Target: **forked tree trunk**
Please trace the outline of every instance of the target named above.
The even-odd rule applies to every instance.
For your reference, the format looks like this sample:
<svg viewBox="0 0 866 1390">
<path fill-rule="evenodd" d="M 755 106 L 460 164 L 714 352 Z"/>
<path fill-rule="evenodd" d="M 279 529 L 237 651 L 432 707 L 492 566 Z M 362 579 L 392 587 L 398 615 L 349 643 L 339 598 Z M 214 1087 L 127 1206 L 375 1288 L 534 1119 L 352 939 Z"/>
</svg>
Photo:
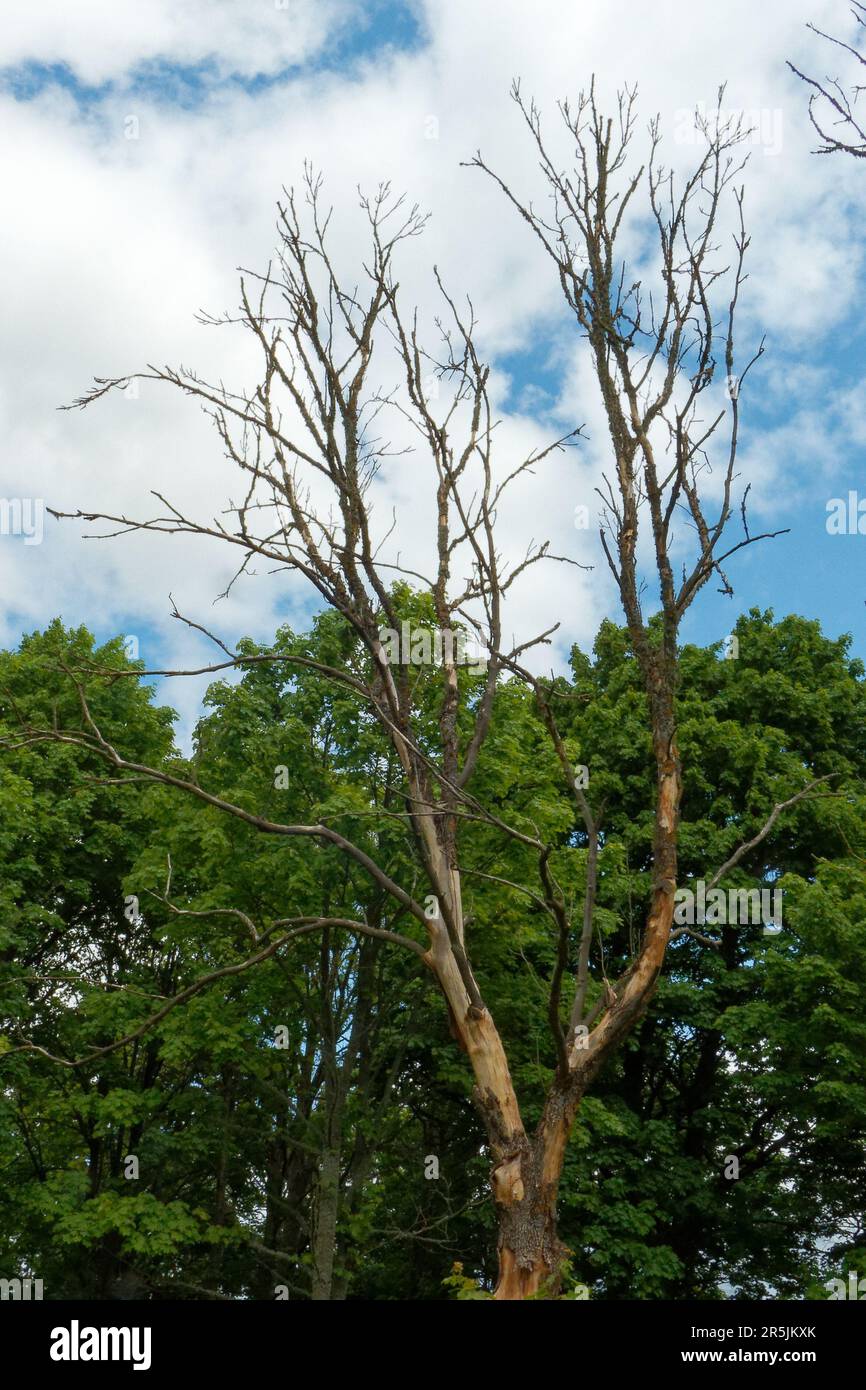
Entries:
<svg viewBox="0 0 866 1390">
<path fill-rule="evenodd" d="M 483 1108 L 495 1161 L 491 1182 L 499 1219 L 499 1275 L 494 1297 L 498 1301 L 522 1300 L 535 1295 L 556 1297 L 567 1250 L 557 1235 L 557 1195 L 567 1144 L 579 1103 L 604 1061 L 641 1018 L 655 990 L 671 928 L 677 867 L 677 843 L 681 773 L 672 715 L 657 740 L 658 783 L 654 856 L 654 892 L 640 956 L 623 978 L 587 1044 L 586 1050 L 574 1053 L 574 1034 L 569 1037 L 570 1074 L 558 1076 L 550 1088 L 540 1124 L 531 1139 L 519 1123 L 508 1128 L 501 1124 L 501 1110 L 489 1090 Z M 516 1104 L 506 1066 L 506 1095 Z"/>
<path fill-rule="evenodd" d="M 613 989 L 608 982 L 606 1006 L 590 1035 L 578 1042 L 581 1008 L 574 1014 L 557 1074 L 548 1093 L 541 1121 L 533 1136 L 526 1133 L 501 1037 L 487 1008 L 482 1004 L 466 960 L 461 970 L 454 945 L 463 953 L 462 913 L 457 893 L 450 902 L 457 905 L 457 940 L 452 940 L 439 915 L 430 922 L 431 944 L 424 956 L 448 1001 L 452 1031 L 468 1055 L 475 1077 L 475 1099 L 486 1126 L 493 1163 L 491 1186 L 499 1221 L 497 1301 L 516 1301 L 538 1294 L 556 1296 L 567 1251 L 558 1238 L 556 1214 L 558 1189 L 568 1139 L 580 1100 L 604 1061 L 638 1022 L 654 991 L 670 935 L 677 870 L 677 839 L 681 777 L 673 714 L 672 677 L 659 662 L 647 656 L 648 686 L 657 768 L 652 898 L 640 954 Z"/>
</svg>

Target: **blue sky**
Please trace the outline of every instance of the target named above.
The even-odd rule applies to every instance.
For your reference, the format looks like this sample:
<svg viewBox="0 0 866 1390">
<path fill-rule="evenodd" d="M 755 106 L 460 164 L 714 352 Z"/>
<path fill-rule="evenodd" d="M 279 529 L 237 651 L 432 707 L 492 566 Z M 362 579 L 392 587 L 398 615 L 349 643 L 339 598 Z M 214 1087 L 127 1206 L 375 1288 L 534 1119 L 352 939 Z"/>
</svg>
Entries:
<svg viewBox="0 0 866 1390">
<path fill-rule="evenodd" d="M 503 522 L 505 545 L 518 554 L 528 535 L 552 538 L 597 568 L 533 582 L 512 609 L 515 633 L 562 620 L 562 641 L 543 660 L 560 662 L 574 639 L 587 647 L 602 616 L 620 616 L 596 542 L 569 525 L 575 504 L 591 500 L 607 455 L 602 417 L 552 277 L 524 229 L 460 164 L 481 144 L 530 192 L 535 171 L 506 95 L 511 77 L 520 74 L 548 108 L 596 70 L 604 90 L 638 77 L 648 114 L 657 109 L 670 133 L 682 108 L 711 102 L 718 80 L 730 79 L 726 105 L 782 113 L 785 139 L 779 153 L 756 147 L 745 176 L 753 248 L 744 300 L 743 349 L 766 332 L 767 349 L 742 400 L 742 486 L 752 482 L 751 530 L 791 529 L 732 561 L 733 600 L 706 589 L 683 624 L 686 641 L 718 641 L 749 606 L 819 618 L 827 634 L 853 633 L 853 651 L 866 657 L 866 534 L 829 535 L 826 510 L 832 498 L 866 498 L 863 303 L 866 176 L 857 163 L 812 156 L 804 91 L 784 66 L 787 57 L 823 75 L 831 58 L 805 30 L 805 19 L 844 34 L 847 10 L 833 0 L 806 5 L 770 0 L 757 20 L 745 0 L 733 0 L 723 23 L 716 6 L 665 0 L 653 18 L 625 0 L 587 3 L 574 15 L 546 0 L 534 11 L 519 3 L 390 3 L 190 4 L 181 12 L 161 0 L 125 9 L 91 0 L 73 12 L 50 1 L 39 14 L 15 0 L 0 48 L 0 101 L 8 134 L 4 187 L 13 190 L 8 217 L 9 256 L 20 269 L 11 296 L 0 401 L 7 443 L 0 497 L 36 496 L 61 507 L 90 504 L 139 516 L 150 486 L 179 485 L 189 504 L 215 505 L 224 479 L 200 422 L 154 394 L 75 417 L 55 411 L 95 375 L 149 359 L 191 361 L 202 349 L 192 315 L 232 301 L 234 267 L 266 257 L 280 183 L 293 181 L 307 154 L 328 174 L 346 264 L 362 260 L 348 206 L 356 184 L 388 176 L 433 213 L 431 227 L 400 272 L 430 318 L 436 310 L 429 277 L 433 261 L 477 304 L 483 348 L 493 364 L 506 455 L 548 436 L 569 419 L 588 435 Z M 309 594 L 262 577 L 214 611 L 226 568 L 209 551 L 79 540 L 81 528 L 49 522 L 42 547 L 0 535 L 4 642 L 61 614 L 99 634 L 138 633 L 148 665 L 200 665 L 208 651 L 168 619 L 168 591 L 184 610 L 234 640 L 245 632 L 265 640 L 281 620 L 300 628 L 313 612 Z M 392 493 L 407 550 L 423 547 L 422 512 L 405 473 L 394 473 Z M 207 364 L 242 371 L 246 360 L 232 345 L 225 359 L 206 342 Z M 184 696 L 168 695 L 190 723 L 203 687 L 193 681 Z M 743 52 L 738 22 L 751 23 L 748 53 Z"/>
<path fill-rule="evenodd" d="M 289 82 L 303 74 L 328 71 L 348 76 L 366 61 L 375 61 L 392 51 L 410 53 L 425 44 L 425 26 L 419 6 L 386 0 L 368 0 L 362 5 L 353 7 L 333 27 L 328 42 L 318 52 L 278 67 L 276 71 L 232 70 L 222 55 L 211 54 L 194 63 L 181 63 L 165 52 L 128 67 L 122 74 L 98 83 L 86 82 L 70 62 L 45 61 L 35 57 L 0 68 L 0 85 L 20 100 L 33 100 L 55 85 L 69 92 L 83 110 L 98 111 L 99 105 L 118 91 L 189 109 L 199 107 L 213 97 L 216 88 L 238 89 L 252 95 Z"/>
</svg>

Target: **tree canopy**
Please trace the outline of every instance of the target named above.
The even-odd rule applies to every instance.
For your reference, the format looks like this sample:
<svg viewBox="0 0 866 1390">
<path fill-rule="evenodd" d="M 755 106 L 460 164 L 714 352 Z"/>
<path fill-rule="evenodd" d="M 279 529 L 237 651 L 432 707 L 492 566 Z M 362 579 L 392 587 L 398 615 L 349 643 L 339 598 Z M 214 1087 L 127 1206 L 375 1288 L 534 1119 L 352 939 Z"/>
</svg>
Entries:
<svg viewBox="0 0 866 1390">
<path fill-rule="evenodd" d="M 53 1297 L 312 1297 L 410 1299 L 488 1296 L 496 1277 L 496 1232 L 485 1196 L 488 1162 L 469 1070 L 449 1035 L 448 1010 L 419 958 L 375 936 L 334 929 L 298 936 L 257 963 L 282 918 L 343 918 L 423 936 L 336 847 L 286 842 L 153 782 L 118 787 L 100 760 L 50 741 L 0 756 L 2 925 L 0 991 L 5 1049 L 0 1097 L 0 1249 L 5 1267 L 39 1268 Z M 825 1281 L 863 1263 L 863 1162 L 866 1149 L 866 855 L 863 781 L 866 746 L 864 667 L 812 621 L 753 611 L 738 621 L 736 660 L 717 647 L 682 649 L 679 727 L 686 767 L 681 826 L 681 881 L 686 884 L 760 832 L 767 810 L 811 777 L 834 775 L 833 794 L 794 805 L 732 872 L 736 888 L 780 887 L 782 927 L 705 923 L 675 936 L 648 1013 L 607 1062 L 579 1111 L 561 1182 L 560 1231 L 570 1255 L 566 1285 L 597 1297 L 826 1296 Z M 272 661 L 250 663 L 239 681 L 212 684 L 189 758 L 173 746 L 173 718 L 121 652 L 56 623 L 0 658 L 3 725 L 83 718 L 62 668 L 100 670 L 87 694 L 107 738 L 122 736 L 127 755 L 180 774 L 262 817 L 324 821 L 372 848 L 389 873 L 408 883 L 421 872 L 400 808 L 393 753 L 378 726 L 316 670 Z M 570 672 L 551 692 L 570 758 L 592 764 L 593 794 L 606 804 L 593 950 L 603 967 L 589 1001 L 632 960 L 651 890 L 653 760 L 637 663 L 625 630 L 605 622 L 590 655 L 574 649 Z M 515 1088 L 530 1121 L 557 1063 L 547 1011 L 559 944 L 537 892 L 533 852 L 470 819 L 461 828 L 467 930 L 482 966 L 478 980 L 506 1042 Z M 561 781 L 537 703 L 517 678 L 499 684 L 475 790 L 511 824 L 533 827 L 555 845 L 550 869 L 579 899 L 588 857 L 585 829 Z M 350 625 L 327 613 L 304 635 L 281 629 L 268 652 L 362 661 Z M 408 609 L 420 601 L 404 586 L 394 600 Z"/>
</svg>

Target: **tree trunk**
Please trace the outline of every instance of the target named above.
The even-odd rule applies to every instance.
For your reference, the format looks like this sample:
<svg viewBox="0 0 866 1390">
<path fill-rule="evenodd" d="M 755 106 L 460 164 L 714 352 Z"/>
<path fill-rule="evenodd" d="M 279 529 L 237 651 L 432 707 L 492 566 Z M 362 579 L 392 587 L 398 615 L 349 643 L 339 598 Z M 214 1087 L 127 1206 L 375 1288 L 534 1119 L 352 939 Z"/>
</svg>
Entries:
<svg viewBox="0 0 866 1390">
<path fill-rule="evenodd" d="M 336 1249 L 336 1237 L 339 1199 L 341 1156 L 339 1147 L 333 1147 L 326 1150 L 322 1156 L 319 1173 L 314 1234 L 312 1245 L 313 1266 L 310 1298 L 314 1301 L 329 1301 L 332 1296 L 333 1277 Z"/>
<path fill-rule="evenodd" d="M 527 1145 L 527 1151 L 493 1170 L 493 1189 L 499 1216 L 499 1233 L 498 1248 L 499 1272 L 494 1298 L 499 1301 L 517 1301 L 544 1292 L 553 1294 L 558 1286 L 562 1263 L 566 1253 L 558 1238 L 556 1222 L 556 1188 L 542 1182 L 537 1156 L 533 1146 Z"/>
<path fill-rule="evenodd" d="M 655 989 L 670 934 L 676 884 L 681 774 L 673 711 L 672 676 L 647 657 L 647 675 L 658 777 L 655 816 L 652 898 L 640 954 L 613 991 L 609 985 L 607 1005 L 585 1045 L 578 1038 L 575 1019 L 564 1044 L 565 1059 L 549 1091 L 541 1121 L 532 1139 L 526 1134 L 501 1038 L 485 1005 L 473 1001 L 446 931 L 434 928 L 425 960 L 433 970 L 449 1004 L 452 1030 L 469 1057 L 476 1081 L 475 1099 L 484 1119 L 494 1163 L 490 1181 L 499 1219 L 499 1272 L 494 1299 L 513 1302 L 536 1295 L 556 1297 L 567 1251 L 558 1238 L 556 1217 L 557 1195 L 567 1142 L 580 1100 L 607 1057 L 639 1021 Z"/>
<path fill-rule="evenodd" d="M 494 1298 L 499 1301 L 513 1301 L 535 1296 L 555 1297 L 559 1290 L 564 1262 L 569 1252 L 559 1239 L 557 1227 L 557 1206 L 558 1190 L 569 1134 L 583 1092 L 575 1077 L 553 1083 L 541 1121 L 531 1142 L 524 1136 L 513 1155 L 495 1166 L 492 1175 L 492 1187 L 499 1217 L 499 1272 Z"/>
</svg>

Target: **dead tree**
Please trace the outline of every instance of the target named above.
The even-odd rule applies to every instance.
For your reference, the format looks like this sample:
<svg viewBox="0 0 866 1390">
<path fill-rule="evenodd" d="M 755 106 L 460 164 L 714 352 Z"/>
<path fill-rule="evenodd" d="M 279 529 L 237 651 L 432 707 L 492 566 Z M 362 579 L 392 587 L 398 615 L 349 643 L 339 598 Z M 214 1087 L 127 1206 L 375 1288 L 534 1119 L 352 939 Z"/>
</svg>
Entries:
<svg viewBox="0 0 866 1390">
<path fill-rule="evenodd" d="M 373 935 L 416 954 L 444 994 L 454 1034 L 472 1068 L 492 1161 L 491 1190 L 499 1215 L 499 1300 L 555 1291 L 565 1253 L 557 1233 L 557 1193 L 565 1150 L 580 1101 L 599 1069 L 648 1008 L 672 930 L 682 774 L 675 722 L 679 623 L 701 588 L 714 578 L 730 593 L 724 563 L 762 537 L 749 532 L 744 498 L 734 498 L 740 388 L 758 352 L 742 367 L 735 358 L 734 323 L 748 241 L 743 224 L 738 129 L 704 120 L 696 168 L 681 182 L 659 167 L 659 125 L 652 124 L 647 168 L 630 167 L 635 93 L 622 95 L 615 120 L 602 117 L 593 90 L 559 112 L 577 163 L 561 173 L 543 138 L 539 111 L 513 94 L 533 141 L 551 205 L 544 217 L 476 157 L 544 247 L 590 354 L 608 422 L 611 467 L 601 494 L 601 544 L 620 594 L 631 643 L 643 677 L 657 776 L 651 898 L 640 948 L 620 979 L 599 979 L 592 956 L 601 817 L 571 765 L 557 719 L 554 688 L 529 670 L 525 652 L 555 630 L 515 647 L 503 640 L 503 602 L 526 569 L 551 556 L 543 544 L 507 567 L 496 544 L 497 507 L 512 481 L 573 440 L 576 431 L 504 470 L 494 455 L 495 425 L 488 393 L 488 369 L 476 352 L 473 309 L 459 307 L 442 285 L 441 345 L 435 353 L 424 349 L 416 314 L 405 314 L 392 267 L 396 251 L 422 230 L 423 218 L 383 188 L 364 206 L 370 241 L 363 288 L 346 288 L 331 258 L 320 184 L 308 170 L 303 205 L 291 194 L 279 210 L 279 255 L 264 274 L 243 274 L 239 312 L 211 322 L 240 324 L 262 355 L 259 385 L 238 394 L 183 369 L 150 367 L 138 375 L 194 396 L 208 410 L 244 489 L 227 518 L 196 520 L 159 495 L 159 513 L 145 520 L 78 510 L 79 519 L 109 524 L 112 535 L 140 530 L 211 537 L 238 550 L 240 575 L 254 560 L 304 576 L 353 629 L 367 664 L 332 668 L 300 657 L 242 657 L 226 645 L 211 671 L 269 658 L 304 662 L 352 692 L 385 731 L 401 767 L 404 814 L 423 867 L 424 887 L 396 882 L 373 856 L 332 823 L 283 824 L 260 817 L 167 770 L 130 762 L 93 721 L 80 673 L 81 728 L 24 730 L 21 741 L 60 740 L 96 751 L 120 780 L 145 778 L 171 786 L 269 834 L 333 845 L 366 873 L 392 904 L 387 927 L 360 920 L 288 917 L 262 931 L 246 918 L 254 950 L 229 971 L 246 969 L 303 934 L 326 928 Z M 548 916 L 558 949 L 548 1013 L 557 1064 L 536 1129 L 526 1129 L 499 1030 L 479 990 L 463 906 L 461 826 L 478 820 L 534 854 L 539 879 L 534 901 Z M 583 830 L 587 852 L 586 892 L 577 922 L 551 867 L 552 845 L 501 818 L 472 795 L 473 775 L 490 726 L 497 684 L 505 678 L 530 682 Z M 433 572 L 381 559 L 389 528 L 378 523 L 370 491 L 390 449 L 377 434 L 390 411 L 413 433 L 419 489 L 425 476 L 434 513 Z M 487 654 L 483 680 L 470 698 L 453 642 L 444 641 L 431 677 L 438 685 L 437 739 L 421 723 L 409 666 L 389 661 L 382 632 L 401 628 L 392 583 L 397 572 L 427 595 L 440 637 L 461 628 L 473 633 Z M 625 217 L 641 189 L 655 230 L 654 293 L 631 281 L 617 251 Z M 658 584 L 658 623 L 644 616 L 643 535 Z M 718 261 L 719 222 L 726 203 L 735 211 L 731 268 Z M 373 386 L 385 349 L 395 353 L 401 381 L 388 391 Z M 195 982 L 135 1030 L 143 1033 L 224 969 Z M 75 405 L 85 407 L 131 378 L 100 379 Z M 702 483 L 716 467 L 716 509 L 702 499 Z M 738 510 L 744 534 L 724 539 Z"/>
</svg>

